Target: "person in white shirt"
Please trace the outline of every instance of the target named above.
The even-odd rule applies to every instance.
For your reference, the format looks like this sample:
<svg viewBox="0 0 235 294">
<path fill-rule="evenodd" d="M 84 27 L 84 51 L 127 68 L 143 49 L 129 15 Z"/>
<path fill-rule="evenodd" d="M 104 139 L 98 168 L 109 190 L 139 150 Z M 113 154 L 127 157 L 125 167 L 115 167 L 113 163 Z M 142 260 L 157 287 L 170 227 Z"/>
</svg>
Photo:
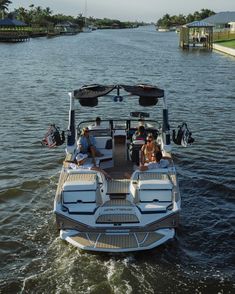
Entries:
<svg viewBox="0 0 235 294">
<path fill-rule="evenodd" d="M 69 167 L 73 169 L 85 169 L 94 170 L 103 173 L 106 178 L 106 179 L 110 180 L 112 179 L 110 175 L 109 175 L 102 169 L 100 167 L 94 166 L 94 164 L 90 162 L 91 163 L 87 163 L 86 161 L 88 157 L 88 154 L 78 153 L 74 161 L 70 163 Z"/>
<path fill-rule="evenodd" d="M 167 168 L 169 165 L 169 161 L 165 159 L 162 159 L 162 153 L 160 152 L 156 152 L 156 153 L 155 157 L 156 161 L 145 163 L 145 164 L 140 166 L 140 171 L 144 171 L 153 169 L 162 168 Z"/>
<path fill-rule="evenodd" d="M 91 130 L 93 130 L 102 128 L 101 125 L 101 118 L 100 117 L 96 117 L 95 122 L 96 123 L 89 126 L 87 127 Z"/>
</svg>

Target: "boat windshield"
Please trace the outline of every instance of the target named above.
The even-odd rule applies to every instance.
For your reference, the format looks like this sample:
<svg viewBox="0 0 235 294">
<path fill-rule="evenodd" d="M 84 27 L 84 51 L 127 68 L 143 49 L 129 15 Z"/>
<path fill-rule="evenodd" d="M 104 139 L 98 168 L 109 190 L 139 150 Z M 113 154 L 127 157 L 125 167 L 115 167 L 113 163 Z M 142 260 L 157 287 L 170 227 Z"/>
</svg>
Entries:
<svg viewBox="0 0 235 294">
<path fill-rule="evenodd" d="M 100 136 L 101 135 L 110 135 L 113 131 L 120 130 L 137 130 L 137 129 L 140 125 L 144 125 L 145 129 L 150 132 L 152 131 L 150 130 L 158 130 L 161 128 L 161 124 L 158 122 L 154 120 L 146 119 L 148 120 L 132 119 L 113 119 L 109 120 L 102 120 L 100 125 L 98 127 L 96 124 L 95 120 L 91 120 L 83 121 L 82 122 L 78 124 L 77 129 L 78 135 L 80 134 L 83 128 L 87 127 L 94 133 L 98 132 Z"/>
</svg>

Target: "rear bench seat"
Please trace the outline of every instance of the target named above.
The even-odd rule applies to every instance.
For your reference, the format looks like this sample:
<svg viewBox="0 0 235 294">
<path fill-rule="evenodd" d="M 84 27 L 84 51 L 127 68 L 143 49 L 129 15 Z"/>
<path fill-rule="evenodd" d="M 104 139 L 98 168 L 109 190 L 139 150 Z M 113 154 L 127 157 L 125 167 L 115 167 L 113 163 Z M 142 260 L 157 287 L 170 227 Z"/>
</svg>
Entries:
<svg viewBox="0 0 235 294">
<path fill-rule="evenodd" d="M 63 186 L 62 194 L 63 200 L 63 206 L 67 208 L 69 212 L 69 213 L 92 214 L 94 213 L 97 206 L 96 202 L 97 188 L 97 182 L 94 180 L 85 180 L 83 181 L 73 181 L 65 182 Z"/>
<path fill-rule="evenodd" d="M 166 212 L 167 208 L 172 204 L 172 185 L 169 179 L 148 179 L 144 180 L 139 180 L 137 188 L 138 190 L 139 203 L 137 205 L 142 213 L 143 213 Z"/>
</svg>

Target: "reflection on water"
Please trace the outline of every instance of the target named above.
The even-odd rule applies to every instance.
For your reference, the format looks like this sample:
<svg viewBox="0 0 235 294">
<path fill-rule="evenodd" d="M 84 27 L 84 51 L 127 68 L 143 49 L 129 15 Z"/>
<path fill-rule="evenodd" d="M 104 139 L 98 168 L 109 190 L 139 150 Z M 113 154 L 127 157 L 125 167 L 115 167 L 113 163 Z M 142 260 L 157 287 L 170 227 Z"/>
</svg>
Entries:
<svg viewBox="0 0 235 294">
<path fill-rule="evenodd" d="M 0 78 L 1 84 L 1 129 L 0 177 L 1 229 L 0 254 L 1 261 L 0 292 L 7 293 L 232 293 L 234 270 L 233 264 L 234 238 L 232 223 L 234 216 L 234 177 L 235 171 L 234 158 L 234 101 L 235 86 L 234 81 L 235 59 L 225 55 L 201 51 L 181 51 L 178 47 L 178 36 L 174 33 L 158 33 L 152 28 L 141 28 L 130 30 L 99 30 L 92 33 L 51 39 L 40 38 L 19 44 L 0 44 L 1 64 Z M 67 92 L 84 84 L 93 83 L 138 83 L 138 82 L 154 84 L 165 89 L 169 104 L 171 127 L 177 127 L 183 120 L 188 122 L 196 141 L 192 148 L 184 149 L 174 145 L 174 157 L 179 176 L 182 199 L 181 223 L 176 239 L 156 249 L 146 252 L 121 255 L 92 254 L 80 251 L 59 239 L 53 214 L 53 199 L 64 152 L 64 146 L 51 150 L 42 148 L 39 142 L 43 136 L 48 125 L 53 122 L 65 129 L 67 125 L 69 102 Z M 92 119 L 98 115 L 103 117 L 107 114 L 118 118 L 140 108 L 126 100 L 122 103 L 113 104 L 111 100 L 103 103 L 96 108 L 79 110 L 80 116 L 85 119 Z M 160 113 L 147 108 L 153 119 L 160 119 Z"/>
</svg>

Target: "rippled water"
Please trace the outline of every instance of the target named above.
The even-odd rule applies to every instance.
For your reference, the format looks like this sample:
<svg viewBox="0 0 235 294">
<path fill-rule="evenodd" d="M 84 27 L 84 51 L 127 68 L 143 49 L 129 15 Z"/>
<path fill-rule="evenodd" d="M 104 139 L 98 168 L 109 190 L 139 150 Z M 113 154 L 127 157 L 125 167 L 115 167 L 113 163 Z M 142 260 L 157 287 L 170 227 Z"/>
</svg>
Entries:
<svg viewBox="0 0 235 294">
<path fill-rule="evenodd" d="M 223 54 L 198 51 L 183 52 L 178 46 L 178 36 L 174 33 L 158 33 L 152 28 L 140 28 L 132 30 L 106 30 L 72 36 L 51 39 L 41 38 L 18 44 L 0 44 L 0 56 L 1 60 L 0 75 L 1 88 L 0 95 L 1 102 L 0 131 L 1 138 L 0 169 L 0 224 L 0 293 L 234 293 L 234 261 L 235 235 L 234 231 L 235 151 L 235 115 L 235 58 Z M 174 146 L 174 155 L 179 177 L 182 200 L 181 220 L 176 239 L 153 250 L 139 253 L 118 255 L 94 254 L 80 251 L 59 239 L 52 210 L 57 180 L 64 154 L 64 146 L 51 150 L 42 148 L 39 142 L 49 123 L 54 122 L 65 129 L 67 125 L 69 102 L 67 92 L 84 84 L 95 83 L 135 83 L 142 82 L 155 84 L 165 89 L 169 104 L 171 125 L 175 127 L 184 120 L 188 122 L 196 141 L 192 147 L 186 149 Z M 79 110 L 81 116 L 94 118 L 97 114 L 103 117 L 111 109 L 110 115 L 119 116 L 129 113 L 136 106 L 126 103 L 121 104 L 106 103 L 91 111 Z"/>
</svg>

